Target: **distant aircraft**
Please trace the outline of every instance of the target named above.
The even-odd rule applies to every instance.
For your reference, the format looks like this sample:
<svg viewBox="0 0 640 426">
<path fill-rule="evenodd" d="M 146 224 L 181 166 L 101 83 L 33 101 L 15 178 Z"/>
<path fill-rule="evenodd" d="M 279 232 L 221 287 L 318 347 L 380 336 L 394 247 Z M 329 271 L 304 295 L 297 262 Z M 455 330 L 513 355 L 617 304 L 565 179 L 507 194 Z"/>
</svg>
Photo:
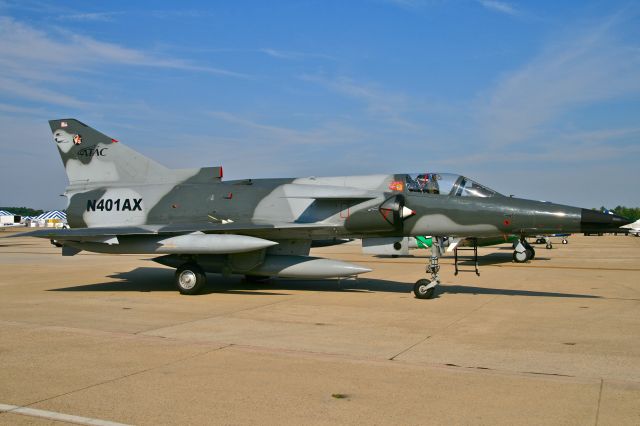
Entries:
<svg viewBox="0 0 640 426">
<path fill-rule="evenodd" d="M 535 259 L 535 248 L 526 241 L 521 242 L 521 235 L 504 235 L 499 237 L 443 237 L 441 245 L 449 252 L 454 252 L 454 261 L 455 275 L 459 273 L 458 262 L 466 256 L 459 256 L 459 251 L 473 251 L 471 259 L 466 258 L 465 260 L 472 260 L 475 265 L 474 271 L 479 276 L 478 247 L 484 247 L 498 245 L 506 243 L 511 243 L 514 249 L 513 256 L 513 261 L 517 263 L 526 262 Z M 430 236 L 417 236 L 413 237 L 405 237 L 391 245 L 378 243 L 375 239 L 362 239 L 363 252 L 367 254 L 392 257 L 409 256 L 411 249 L 426 249 L 431 248 L 433 244 L 437 244 L 437 238 Z M 536 244 L 546 244 L 547 250 L 552 248 L 550 237 L 562 237 L 562 244 L 568 244 L 567 238 L 570 234 L 536 235 Z M 517 250 L 520 245 L 525 250 Z"/>
<path fill-rule="evenodd" d="M 83 250 L 101 253 L 156 255 L 155 262 L 176 268 L 175 283 L 181 294 L 197 294 L 206 284 L 206 272 L 244 275 L 250 279 L 269 276 L 301 278 L 345 277 L 370 272 L 368 268 L 345 262 L 308 256 L 312 241 L 342 241 L 349 238 L 362 238 L 369 244 L 395 244 L 406 236 L 434 235 L 435 241 L 427 267 L 430 278 L 417 281 L 413 289 L 416 298 L 431 298 L 439 282 L 439 258 L 444 249 L 444 237 L 489 237 L 520 236 L 515 252 L 522 257 L 532 256 L 525 236 L 565 232 L 610 229 L 630 223 L 625 218 L 570 206 L 506 197 L 464 176 L 435 173 L 269 179 L 251 179 L 223 181 L 222 167 L 191 169 L 169 169 L 75 119 L 61 119 L 48 122 L 69 180 L 65 193 L 69 200 L 67 219 L 72 229 L 47 229 L 21 234 L 50 239 L 62 246 L 62 256 L 72 256 Z"/>
<path fill-rule="evenodd" d="M 628 230 L 628 233 L 637 237 L 640 237 L 640 219 L 632 223 L 622 226 L 623 230 Z"/>
<path fill-rule="evenodd" d="M 561 242 L 565 245 L 568 244 L 568 237 L 571 235 L 567 233 L 555 233 L 557 234 L 543 235 L 536 235 L 536 243 L 539 244 L 545 244 L 547 249 L 552 249 L 552 244 L 551 237 L 558 237 L 562 238 Z"/>
</svg>

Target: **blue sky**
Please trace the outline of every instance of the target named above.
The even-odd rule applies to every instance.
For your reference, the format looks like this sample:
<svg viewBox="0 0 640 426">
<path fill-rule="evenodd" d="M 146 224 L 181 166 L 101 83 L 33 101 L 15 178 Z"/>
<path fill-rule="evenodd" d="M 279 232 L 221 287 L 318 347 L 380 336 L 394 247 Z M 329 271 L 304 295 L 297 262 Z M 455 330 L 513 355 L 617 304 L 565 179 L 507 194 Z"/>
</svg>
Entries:
<svg viewBox="0 0 640 426">
<path fill-rule="evenodd" d="M 67 181 L 46 121 L 52 118 L 74 117 L 169 166 L 179 168 L 223 165 L 227 178 L 360 174 L 391 172 L 443 171 L 465 174 L 505 194 L 588 207 L 619 205 L 640 206 L 640 6 L 637 2 L 597 1 L 399 0 L 307 1 L 56 2 L 0 0 L 0 180 L 0 205 L 24 205 L 45 209 L 66 207 L 63 191 Z"/>
</svg>

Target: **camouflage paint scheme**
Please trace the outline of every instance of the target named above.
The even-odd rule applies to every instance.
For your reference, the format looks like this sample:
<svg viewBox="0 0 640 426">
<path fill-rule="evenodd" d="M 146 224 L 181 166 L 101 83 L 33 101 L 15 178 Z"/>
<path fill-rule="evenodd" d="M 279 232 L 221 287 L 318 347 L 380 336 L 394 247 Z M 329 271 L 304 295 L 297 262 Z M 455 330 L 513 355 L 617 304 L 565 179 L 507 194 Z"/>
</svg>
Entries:
<svg viewBox="0 0 640 426">
<path fill-rule="evenodd" d="M 114 253 L 170 253 L 156 260 L 161 263 L 176 267 L 187 261 L 198 262 L 208 272 L 256 274 L 287 276 L 286 270 L 293 265 L 298 277 L 322 277 L 322 267 L 328 267 L 325 276 L 345 276 L 370 271 L 356 265 L 307 257 L 312 240 L 355 238 L 401 238 L 427 235 L 457 237 L 503 237 L 516 234 L 521 236 L 565 232 L 582 232 L 588 228 L 610 228 L 626 224 L 624 218 L 557 204 L 507 197 L 489 190 L 489 196 L 457 196 L 453 189 L 448 193 L 409 190 L 411 175 L 401 174 L 222 181 L 222 167 L 190 169 L 169 169 L 75 119 L 62 119 L 49 122 L 69 180 L 65 194 L 69 200 L 67 216 L 71 229 L 33 231 L 30 235 L 54 239 L 64 246 L 63 254 L 72 255 L 81 250 Z M 189 240 L 197 247 L 219 243 L 218 254 L 203 253 L 199 248 L 189 253 Z M 265 247 L 255 249 L 259 241 L 243 237 L 252 237 L 266 241 Z M 456 182 L 468 182 L 483 187 L 461 175 Z M 187 234 L 188 239 L 165 240 Z M 428 174 L 432 184 L 439 174 Z M 232 236 L 223 241 L 214 235 Z"/>
</svg>

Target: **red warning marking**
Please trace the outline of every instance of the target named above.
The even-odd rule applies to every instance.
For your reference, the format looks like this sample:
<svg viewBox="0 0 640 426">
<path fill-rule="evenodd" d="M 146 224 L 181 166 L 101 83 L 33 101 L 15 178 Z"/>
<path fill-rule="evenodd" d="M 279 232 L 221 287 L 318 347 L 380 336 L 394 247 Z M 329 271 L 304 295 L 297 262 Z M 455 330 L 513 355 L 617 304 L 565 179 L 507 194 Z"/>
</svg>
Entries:
<svg viewBox="0 0 640 426">
<path fill-rule="evenodd" d="M 390 190 L 395 191 L 403 191 L 404 185 L 402 181 L 394 181 L 390 183 L 389 188 Z"/>
<path fill-rule="evenodd" d="M 512 222 L 508 219 L 505 219 L 503 222 L 505 226 L 509 226 L 511 223 Z"/>
</svg>

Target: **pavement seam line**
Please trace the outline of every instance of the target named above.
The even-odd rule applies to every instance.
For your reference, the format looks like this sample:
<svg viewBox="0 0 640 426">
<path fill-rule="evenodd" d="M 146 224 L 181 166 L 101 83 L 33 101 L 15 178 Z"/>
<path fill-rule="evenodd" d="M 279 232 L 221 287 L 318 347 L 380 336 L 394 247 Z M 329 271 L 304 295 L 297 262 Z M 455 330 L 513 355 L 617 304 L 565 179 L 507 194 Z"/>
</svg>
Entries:
<svg viewBox="0 0 640 426">
<path fill-rule="evenodd" d="M 220 313 L 215 315 L 210 316 L 187 321 L 180 323 L 169 325 L 170 326 L 157 327 L 132 333 L 132 335 L 148 335 L 145 333 L 148 333 L 164 329 L 176 327 L 198 322 L 220 317 L 226 315 L 232 316 L 238 313 L 266 307 L 289 301 L 298 297 L 299 296 L 293 296 L 284 300 L 279 300 L 265 304 L 257 306 L 246 308 L 240 309 L 236 311 Z M 148 336 L 154 336 L 153 334 Z"/>
<path fill-rule="evenodd" d="M 396 357 L 400 356 L 401 355 L 410 350 L 416 346 L 424 342 L 429 339 L 432 336 L 430 335 L 409 346 L 395 355 L 388 359 L 390 361 L 394 361 Z"/>
<path fill-rule="evenodd" d="M 118 377 L 110 379 L 104 381 L 66 392 L 50 397 L 46 398 L 20 406 L 18 408 L 27 408 L 37 404 L 86 390 L 106 384 L 111 383 L 134 376 L 165 367 L 210 353 L 228 348 L 233 344 L 226 344 L 226 345 L 190 355 L 167 363 L 141 370 Z"/>
<path fill-rule="evenodd" d="M 596 413 L 595 420 L 595 426 L 599 425 L 599 416 L 601 403 L 603 388 L 604 380 L 602 377 L 600 380 L 599 394 L 598 397 Z"/>
<path fill-rule="evenodd" d="M 417 342 L 411 345 L 395 355 L 388 359 L 389 360 L 394 362 L 395 358 L 407 352 L 413 348 L 426 341 L 432 337 L 445 330 L 466 318 L 497 298 L 499 296 L 495 296 L 475 309 L 450 323 L 441 329 L 437 332 L 424 338 Z"/>
<path fill-rule="evenodd" d="M 77 424 L 93 426 L 130 426 L 126 424 L 100 419 L 74 415 L 51 411 L 22 407 L 14 405 L 4 404 L 0 403 L 0 414 L 4 413 L 8 413 L 41 418 L 57 421 L 67 422 Z"/>
<path fill-rule="evenodd" d="M 396 358 L 421 343 L 436 335 L 431 335 L 411 345 L 391 358 L 381 357 L 364 357 L 351 354 L 347 354 L 284 348 L 280 348 L 234 343 L 204 341 L 140 334 L 124 333 L 121 335 L 116 335 L 113 337 L 122 338 L 143 338 L 160 339 L 159 341 L 171 340 L 177 342 L 184 342 L 197 345 L 202 344 L 209 346 L 216 344 L 222 345 L 218 348 L 214 348 L 211 352 L 224 349 L 234 348 L 239 350 L 258 351 L 269 353 L 279 353 L 326 358 L 338 358 L 357 362 L 362 361 L 384 362 L 391 361 L 395 364 L 401 364 L 409 366 L 430 368 L 451 367 L 441 363 L 431 363 L 425 364 L 417 362 L 397 360 Z M 558 376 L 557 373 L 546 373 L 522 371 L 516 370 L 490 368 L 489 371 L 510 375 L 512 374 L 519 375 L 536 376 L 541 375 Z M 35 328 L 41 330 L 53 330 L 58 331 L 52 326 L 43 326 L 20 322 L 0 320 L 0 324 L 21 325 L 33 326 Z M 598 377 L 567 375 L 561 374 L 559 376 L 571 378 L 588 380 L 601 379 Z M 640 381 L 615 379 L 618 381 L 631 384 L 635 386 L 640 385 Z M 73 333 L 82 333 L 91 329 L 66 329 L 63 331 L 69 331 Z M 456 368 L 474 369 L 478 367 L 473 366 L 457 365 Z M 455 324 L 455 322 L 465 318 L 461 318 L 448 325 L 450 326 Z M 109 336 L 114 333 L 108 332 L 103 332 Z"/>
<path fill-rule="evenodd" d="M 492 302 L 497 299 L 500 295 L 496 295 L 485 302 L 481 304 L 474 309 L 464 314 L 460 317 L 454 320 L 442 328 L 435 332 L 432 336 L 434 336 L 444 331 L 470 316 L 486 306 L 488 304 Z"/>
</svg>

